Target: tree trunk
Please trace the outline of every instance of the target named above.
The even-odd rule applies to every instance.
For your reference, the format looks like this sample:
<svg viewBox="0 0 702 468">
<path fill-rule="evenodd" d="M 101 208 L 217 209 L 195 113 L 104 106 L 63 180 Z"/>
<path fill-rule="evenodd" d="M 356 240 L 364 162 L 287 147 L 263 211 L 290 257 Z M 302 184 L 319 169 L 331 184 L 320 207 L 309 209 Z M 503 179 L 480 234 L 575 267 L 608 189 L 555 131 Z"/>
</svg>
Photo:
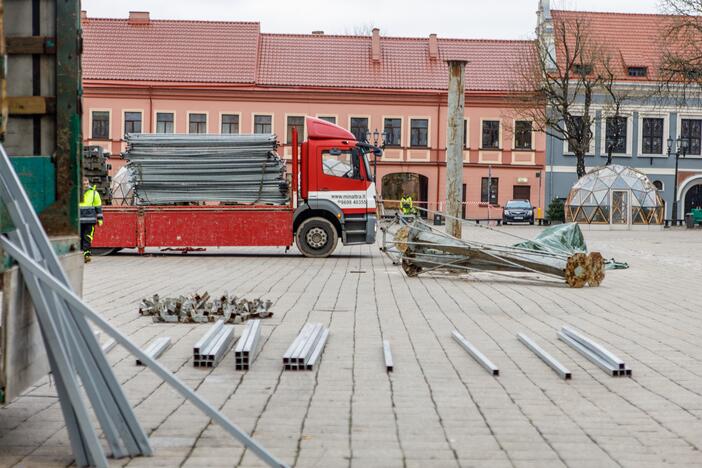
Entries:
<svg viewBox="0 0 702 468">
<path fill-rule="evenodd" d="M 582 153 L 578 152 L 575 154 L 577 162 L 576 166 L 576 170 L 578 178 L 579 179 L 586 175 L 585 159 L 585 155 Z"/>
<path fill-rule="evenodd" d="M 608 154 L 606 164 L 606 166 L 608 166 L 612 164 L 612 156 L 613 146 L 611 145 L 609 145 L 608 150 Z"/>
</svg>

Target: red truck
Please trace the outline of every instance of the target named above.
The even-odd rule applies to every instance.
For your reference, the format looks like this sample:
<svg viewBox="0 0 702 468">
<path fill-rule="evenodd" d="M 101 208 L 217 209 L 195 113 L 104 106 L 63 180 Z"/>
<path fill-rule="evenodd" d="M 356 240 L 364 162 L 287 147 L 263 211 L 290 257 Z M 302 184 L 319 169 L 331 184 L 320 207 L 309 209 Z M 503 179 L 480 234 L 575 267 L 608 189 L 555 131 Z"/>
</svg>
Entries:
<svg viewBox="0 0 702 468">
<path fill-rule="evenodd" d="M 135 249 L 142 255 L 148 247 L 165 248 L 227 247 L 234 246 L 283 246 L 289 248 L 294 242 L 305 256 L 323 258 L 332 254 L 340 238 L 344 245 L 374 244 L 376 234 L 376 190 L 369 162 L 369 156 L 379 157 L 383 153 L 379 147 L 357 141 L 354 135 L 345 129 L 320 119 L 306 117 L 308 139 L 302 145 L 298 155 L 298 133 L 293 131 L 291 180 L 289 205 L 169 206 L 104 206 L 104 226 L 96 228 L 93 244 L 93 248 L 108 252 L 126 248 Z"/>
</svg>

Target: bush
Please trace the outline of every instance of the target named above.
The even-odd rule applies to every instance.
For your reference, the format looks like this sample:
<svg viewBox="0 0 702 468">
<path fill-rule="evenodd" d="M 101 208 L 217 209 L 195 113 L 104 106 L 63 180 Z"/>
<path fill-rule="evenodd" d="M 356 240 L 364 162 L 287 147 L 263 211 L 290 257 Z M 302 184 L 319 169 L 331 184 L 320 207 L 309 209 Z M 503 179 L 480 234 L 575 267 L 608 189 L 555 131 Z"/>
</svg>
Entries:
<svg viewBox="0 0 702 468">
<path fill-rule="evenodd" d="M 563 199 L 559 198 L 554 198 L 550 203 L 547 209 L 547 215 L 549 220 L 555 221 L 565 222 L 564 203 Z"/>
</svg>

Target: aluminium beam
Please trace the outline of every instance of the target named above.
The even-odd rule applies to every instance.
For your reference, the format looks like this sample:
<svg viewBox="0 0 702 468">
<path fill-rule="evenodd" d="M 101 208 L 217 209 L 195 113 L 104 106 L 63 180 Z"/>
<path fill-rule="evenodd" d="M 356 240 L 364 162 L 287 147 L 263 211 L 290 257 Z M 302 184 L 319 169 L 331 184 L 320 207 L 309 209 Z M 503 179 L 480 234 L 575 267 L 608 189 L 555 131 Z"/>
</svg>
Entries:
<svg viewBox="0 0 702 468">
<path fill-rule="evenodd" d="M 43 267 L 8 240 L 0 236 L 0 244 L 2 248 L 28 271 L 35 275 L 44 284 L 50 287 L 71 306 L 74 311 L 89 319 L 131 353 L 143 361 L 149 368 L 201 411 L 224 429 L 232 436 L 253 452 L 269 466 L 287 468 L 287 466 L 276 458 L 255 440 L 228 419 L 218 410 L 200 397 L 171 372 L 155 360 L 148 356 L 135 344 L 100 315 L 95 312 L 88 306 L 68 287 L 56 278 Z"/>
<path fill-rule="evenodd" d="M 605 361 L 599 356 L 577 341 L 561 331 L 558 334 L 558 338 L 579 353 L 584 357 L 594 364 L 599 367 L 610 376 L 621 376 L 620 369 L 613 366 L 609 363 Z"/>
<path fill-rule="evenodd" d="M 317 343 L 321 336 L 322 332 L 324 328 L 321 323 L 317 323 L 313 325 L 312 331 L 309 336 L 304 345 L 299 351 L 297 358 L 298 369 L 299 368 L 305 369 L 305 365 L 312 353 L 315 349 Z"/>
<path fill-rule="evenodd" d="M 473 345 L 462 335 L 455 329 L 452 334 L 453 338 L 457 341 L 460 346 L 483 367 L 494 376 L 499 376 L 499 371 L 498 367 Z"/>
<path fill-rule="evenodd" d="M 572 376 L 571 372 L 557 360 L 539 346 L 525 334 L 519 333 L 517 335 L 520 342 L 521 342 L 541 359 L 545 363 L 550 367 L 564 380 L 570 380 Z"/>
<path fill-rule="evenodd" d="M 193 350 L 194 355 L 199 355 L 204 348 L 211 342 L 214 336 L 216 336 L 224 325 L 224 320 L 220 319 L 211 327 L 208 330 L 195 344 Z"/>
<path fill-rule="evenodd" d="M 319 359 L 324 348 L 330 332 L 328 327 L 323 329 L 314 349 L 308 360 L 305 363 L 303 369 L 309 370 L 313 370 L 316 363 Z"/>
<path fill-rule="evenodd" d="M 603 346 L 581 333 L 570 327 L 564 325 L 561 329 L 562 332 L 570 337 L 599 356 L 603 360 L 609 363 L 614 367 L 623 370 L 627 369 L 624 361 Z"/>
<path fill-rule="evenodd" d="M 146 355 L 153 359 L 156 359 L 167 350 L 171 343 L 171 337 L 159 337 L 151 342 L 147 348 L 144 351 Z M 145 365 L 141 358 L 136 358 L 136 366 L 143 366 Z"/>
<path fill-rule="evenodd" d="M 394 369 L 393 359 L 389 341 L 384 339 L 383 344 L 384 359 L 386 368 L 386 372 L 392 372 Z"/>
</svg>

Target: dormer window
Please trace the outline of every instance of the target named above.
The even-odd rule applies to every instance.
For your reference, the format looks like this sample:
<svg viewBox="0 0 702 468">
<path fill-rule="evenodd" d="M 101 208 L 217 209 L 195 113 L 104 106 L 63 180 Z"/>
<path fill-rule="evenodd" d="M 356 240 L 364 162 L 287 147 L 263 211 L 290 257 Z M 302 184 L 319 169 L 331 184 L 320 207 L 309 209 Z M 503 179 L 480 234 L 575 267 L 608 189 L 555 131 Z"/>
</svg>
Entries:
<svg viewBox="0 0 702 468">
<path fill-rule="evenodd" d="M 647 67 L 628 67 L 628 76 L 631 77 L 646 77 L 648 71 Z"/>
<path fill-rule="evenodd" d="M 590 64 L 575 64 L 573 68 L 574 73 L 581 76 L 586 76 L 592 74 L 593 70 L 593 66 Z"/>
</svg>

